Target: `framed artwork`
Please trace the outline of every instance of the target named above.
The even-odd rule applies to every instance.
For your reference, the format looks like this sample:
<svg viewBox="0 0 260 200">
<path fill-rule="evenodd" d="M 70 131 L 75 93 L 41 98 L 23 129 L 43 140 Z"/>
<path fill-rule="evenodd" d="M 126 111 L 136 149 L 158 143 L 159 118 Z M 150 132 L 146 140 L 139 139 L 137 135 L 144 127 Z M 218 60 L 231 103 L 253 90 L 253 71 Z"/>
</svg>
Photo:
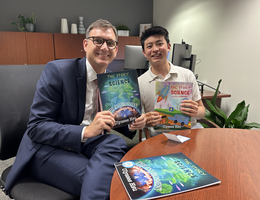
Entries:
<svg viewBox="0 0 260 200">
<path fill-rule="evenodd" d="M 140 24 L 140 28 L 139 35 L 141 37 L 142 32 L 151 27 L 152 27 L 152 24 L 150 23 L 148 24 Z"/>
</svg>

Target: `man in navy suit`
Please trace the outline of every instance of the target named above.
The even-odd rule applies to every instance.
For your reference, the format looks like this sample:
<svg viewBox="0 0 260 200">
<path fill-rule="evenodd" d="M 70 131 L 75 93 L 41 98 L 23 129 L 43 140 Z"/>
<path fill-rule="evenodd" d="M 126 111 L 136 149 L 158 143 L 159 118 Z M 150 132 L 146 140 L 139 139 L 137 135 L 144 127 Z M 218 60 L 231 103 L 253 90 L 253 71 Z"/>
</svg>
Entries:
<svg viewBox="0 0 260 200">
<path fill-rule="evenodd" d="M 105 199 L 109 199 L 110 184 L 114 170 L 114 163 L 119 161 L 127 151 L 127 146 L 125 142 L 121 137 L 111 134 L 101 134 L 104 132 L 110 132 L 115 124 L 114 117 L 110 111 L 97 112 L 96 97 L 96 93 L 97 87 L 96 82 L 97 74 L 106 72 L 107 65 L 112 62 L 116 55 L 118 50 L 117 41 L 117 32 L 114 26 L 109 22 L 105 20 L 98 20 L 90 25 L 86 33 L 86 38 L 83 42 L 86 58 L 80 59 L 72 59 L 52 61 L 47 64 L 38 82 L 34 98 L 32 105 L 27 129 L 22 140 L 13 166 L 7 178 L 6 185 L 6 190 L 9 191 L 16 182 L 21 178 L 23 173 L 28 173 L 37 179 L 43 182 L 63 190 L 80 196 L 82 200 Z M 146 118 L 143 114 L 129 127 L 122 127 L 116 130 L 131 138 L 135 135 L 135 130 L 145 127 Z"/>
</svg>

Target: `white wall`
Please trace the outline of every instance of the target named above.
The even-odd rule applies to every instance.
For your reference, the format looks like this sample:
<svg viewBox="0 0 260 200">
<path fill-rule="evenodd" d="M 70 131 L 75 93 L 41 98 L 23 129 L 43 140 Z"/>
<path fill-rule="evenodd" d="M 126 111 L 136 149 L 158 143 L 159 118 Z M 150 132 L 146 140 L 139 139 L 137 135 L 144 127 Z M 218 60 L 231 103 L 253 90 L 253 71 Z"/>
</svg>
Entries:
<svg viewBox="0 0 260 200">
<path fill-rule="evenodd" d="M 168 29 L 171 43 L 180 43 L 183 38 L 186 43 L 192 45 L 192 53 L 197 54 L 197 58 L 202 61 L 196 65 L 195 73 L 199 75 L 199 80 L 216 87 L 219 79 L 223 79 L 219 91 L 231 94 L 231 98 L 226 98 L 222 99 L 222 109 L 229 115 L 235 108 L 238 103 L 245 99 L 246 104 L 250 104 L 249 110 L 249 114 L 247 122 L 256 122 L 260 123 L 260 37 L 260 0 L 171 0 L 153 0 L 154 4 L 153 25 L 159 25 Z"/>
</svg>

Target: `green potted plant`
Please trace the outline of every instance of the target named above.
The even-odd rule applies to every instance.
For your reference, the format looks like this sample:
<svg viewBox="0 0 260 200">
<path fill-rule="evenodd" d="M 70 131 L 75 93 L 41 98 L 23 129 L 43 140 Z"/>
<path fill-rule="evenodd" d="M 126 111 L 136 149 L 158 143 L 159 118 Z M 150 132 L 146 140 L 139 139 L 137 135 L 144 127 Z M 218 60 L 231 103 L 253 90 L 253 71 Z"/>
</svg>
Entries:
<svg viewBox="0 0 260 200">
<path fill-rule="evenodd" d="M 30 32 L 34 32 L 35 30 L 36 17 L 33 12 L 32 15 L 29 17 L 25 17 L 25 16 L 20 14 L 18 17 L 18 22 L 13 22 L 12 25 L 16 25 L 21 32 L 26 32 L 26 31 Z"/>
<path fill-rule="evenodd" d="M 116 27 L 116 28 L 118 32 L 118 36 L 129 36 L 129 34 L 130 28 L 128 26 L 124 25 L 120 25 Z"/>
<path fill-rule="evenodd" d="M 234 111 L 227 117 L 226 115 L 216 104 L 217 95 L 222 79 L 220 79 L 215 93 L 211 101 L 207 100 L 206 101 L 207 104 L 210 110 L 206 110 L 205 118 L 215 123 L 220 127 L 225 128 L 236 128 L 243 129 L 260 128 L 260 124 L 255 122 L 250 123 L 246 123 L 247 118 L 249 110 L 249 105 L 246 106 L 244 100 L 238 104 L 237 105 Z"/>
</svg>

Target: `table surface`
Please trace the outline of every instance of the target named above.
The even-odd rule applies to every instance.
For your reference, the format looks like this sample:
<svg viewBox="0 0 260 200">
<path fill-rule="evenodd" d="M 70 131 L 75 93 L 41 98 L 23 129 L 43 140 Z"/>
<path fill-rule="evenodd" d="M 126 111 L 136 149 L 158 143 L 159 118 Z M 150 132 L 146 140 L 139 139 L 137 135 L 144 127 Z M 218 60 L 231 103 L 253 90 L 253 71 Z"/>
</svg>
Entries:
<svg viewBox="0 0 260 200">
<path fill-rule="evenodd" d="M 131 160 L 136 159 L 167 154 L 181 152 L 183 153 L 198 165 L 221 181 L 220 184 L 183 193 L 160 198 L 165 200 L 170 199 L 178 200 L 191 199 L 210 200 L 214 199 L 229 200 L 252 199 L 260 199 L 260 131 L 256 130 L 230 129 L 216 128 L 207 128 L 203 129 L 194 129 L 171 132 L 177 135 L 182 135 L 192 138 L 184 143 L 179 143 L 169 140 L 162 134 L 148 139 L 138 144 L 134 147 L 123 157 L 121 161 Z M 119 177 L 115 170 L 111 184 L 110 195 L 110 200 L 125 200 L 129 198 Z"/>
</svg>

